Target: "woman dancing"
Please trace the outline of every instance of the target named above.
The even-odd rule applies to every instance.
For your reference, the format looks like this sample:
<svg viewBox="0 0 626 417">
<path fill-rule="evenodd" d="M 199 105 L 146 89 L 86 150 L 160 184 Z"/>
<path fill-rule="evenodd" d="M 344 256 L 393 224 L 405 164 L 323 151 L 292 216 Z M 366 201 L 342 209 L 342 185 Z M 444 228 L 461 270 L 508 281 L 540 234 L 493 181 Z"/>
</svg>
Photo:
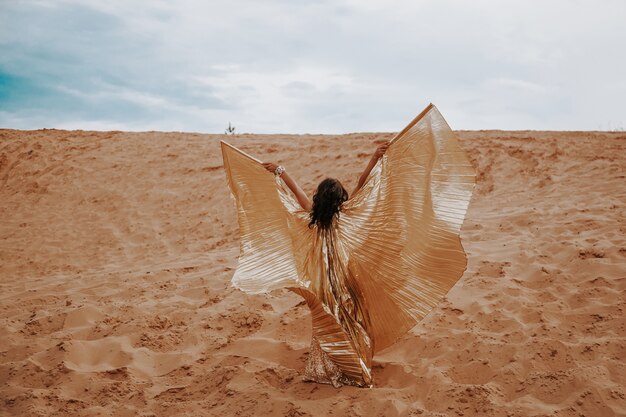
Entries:
<svg viewBox="0 0 626 417">
<path fill-rule="evenodd" d="M 459 232 L 474 186 L 474 171 L 454 134 L 432 103 L 393 139 L 378 146 L 351 196 L 336 178 L 327 178 L 318 185 L 312 203 L 283 166 L 261 161 L 222 141 L 222 149 L 229 187 L 236 202 L 241 239 L 239 263 L 232 280 L 234 286 L 249 293 L 262 293 L 285 287 L 303 297 L 312 313 L 312 328 L 311 348 L 303 379 L 339 387 L 344 384 L 365 387 L 373 387 L 372 359 L 375 354 L 393 343 L 424 317 L 459 279 L 466 267 L 466 257 L 459 239 Z"/>
</svg>

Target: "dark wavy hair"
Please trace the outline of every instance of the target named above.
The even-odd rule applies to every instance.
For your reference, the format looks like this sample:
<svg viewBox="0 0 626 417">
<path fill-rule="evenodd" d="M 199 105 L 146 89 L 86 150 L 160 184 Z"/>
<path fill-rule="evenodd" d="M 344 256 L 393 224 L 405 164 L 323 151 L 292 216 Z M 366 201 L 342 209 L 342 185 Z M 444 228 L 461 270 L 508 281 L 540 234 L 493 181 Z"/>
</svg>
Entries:
<svg viewBox="0 0 626 417">
<path fill-rule="evenodd" d="M 319 228 L 326 229 L 330 228 L 335 214 L 339 215 L 339 210 L 343 202 L 348 201 L 348 192 L 337 179 L 331 178 L 325 178 L 318 186 L 313 198 L 312 211 L 311 209 L 309 228 L 316 224 Z"/>
</svg>

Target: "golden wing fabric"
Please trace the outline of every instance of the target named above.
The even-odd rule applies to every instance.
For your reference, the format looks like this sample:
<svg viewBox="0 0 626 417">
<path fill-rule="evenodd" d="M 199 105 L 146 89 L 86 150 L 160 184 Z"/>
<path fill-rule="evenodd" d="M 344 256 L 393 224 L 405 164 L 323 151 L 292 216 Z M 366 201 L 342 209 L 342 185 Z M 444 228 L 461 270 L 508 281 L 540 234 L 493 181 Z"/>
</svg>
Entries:
<svg viewBox="0 0 626 417">
<path fill-rule="evenodd" d="M 302 287 L 306 288 L 310 285 L 301 279 L 297 246 L 311 246 L 308 238 L 311 232 L 306 227 L 308 213 L 301 208 L 282 180 L 269 172 L 262 166 L 260 161 L 226 142 L 221 141 L 222 153 L 228 184 L 237 209 L 240 237 L 240 254 L 236 271 L 231 281 L 233 286 L 248 293 L 256 294 L 289 287 Z"/>
<path fill-rule="evenodd" d="M 239 263 L 232 280 L 234 286 L 249 293 L 258 293 L 287 288 L 302 296 L 312 311 L 313 343 L 335 364 L 341 375 L 329 375 L 330 380 L 362 386 L 372 386 L 371 366 L 373 355 L 393 343 L 427 314 L 459 279 L 466 267 L 466 258 L 458 235 L 474 188 L 474 172 L 455 136 L 437 109 L 431 104 L 393 139 L 384 156 L 380 158 L 361 189 L 342 205 L 339 215 L 329 230 L 308 228 L 309 213 L 303 210 L 282 179 L 267 172 L 257 159 L 222 141 L 222 152 L 229 186 L 236 203 L 241 238 Z"/>
<path fill-rule="evenodd" d="M 390 146 L 371 172 L 362 188 L 345 203 L 339 219 L 340 238 L 349 256 L 349 269 L 357 284 L 369 317 L 368 333 L 373 343 L 373 354 L 390 345 L 422 319 L 435 306 L 462 275 L 466 267 L 466 256 L 460 241 L 459 234 L 475 183 L 475 173 L 456 137 L 434 105 L 431 104 L 392 140 Z"/>
</svg>

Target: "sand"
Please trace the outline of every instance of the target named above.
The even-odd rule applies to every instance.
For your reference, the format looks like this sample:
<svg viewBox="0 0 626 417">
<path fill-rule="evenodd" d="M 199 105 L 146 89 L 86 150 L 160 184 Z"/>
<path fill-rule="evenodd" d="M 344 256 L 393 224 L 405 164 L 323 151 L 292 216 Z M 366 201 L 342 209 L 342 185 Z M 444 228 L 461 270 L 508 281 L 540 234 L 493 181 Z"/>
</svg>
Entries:
<svg viewBox="0 0 626 417">
<path fill-rule="evenodd" d="M 374 358 L 374 389 L 364 389 L 300 382 L 310 343 L 310 312 L 297 296 L 285 290 L 252 297 L 228 286 L 238 257 L 238 230 L 234 207 L 226 185 L 219 144 L 222 138 L 263 160 L 282 163 L 309 194 L 325 175 L 337 177 L 351 190 L 379 140 L 391 138 L 393 134 L 356 134 L 337 136 L 240 135 L 234 136 L 150 132 L 140 133 L 44 130 L 22 131 L 0 129 L 0 414 L 15 416 L 327 416 L 626 416 L 626 301 L 626 134 L 617 132 L 462 131 L 458 134 L 477 171 L 478 181 L 461 236 L 470 261 L 464 275 L 436 309 L 394 345 Z"/>
</svg>

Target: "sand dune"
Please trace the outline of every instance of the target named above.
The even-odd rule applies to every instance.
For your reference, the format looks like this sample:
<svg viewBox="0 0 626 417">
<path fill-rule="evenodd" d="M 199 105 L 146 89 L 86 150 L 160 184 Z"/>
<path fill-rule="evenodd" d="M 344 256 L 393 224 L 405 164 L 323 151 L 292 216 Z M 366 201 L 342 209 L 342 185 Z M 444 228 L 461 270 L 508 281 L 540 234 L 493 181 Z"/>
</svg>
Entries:
<svg viewBox="0 0 626 417">
<path fill-rule="evenodd" d="M 598 132 L 473 131 L 458 133 L 477 170 L 478 182 L 461 236 L 470 260 L 465 274 L 438 307 L 396 344 L 375 357 L 373 390 L 314 384 L 300 381 L 310 342 L 310 317 L 306 306 L 291 292 L 250 297 L 228 286 L 238 260 L 238 228 L 223 170 L 218 135 L 150 132 L 140 133 L 43 130 L 33 131 L 0 130 L 0 381 L 0 415 L 17 416 L 161 416 L 235 415 L 320 416 L 626 416 L 626 220 L 626 134 Z M 283 163 L 309 194 L 324 176 L 336 176 L 351 190 L 379 139 L 391 138 L 392 134 L 355 134 L 338 136 L 238 135 L 225 139 L 262 160 Z"/>
</svg>

